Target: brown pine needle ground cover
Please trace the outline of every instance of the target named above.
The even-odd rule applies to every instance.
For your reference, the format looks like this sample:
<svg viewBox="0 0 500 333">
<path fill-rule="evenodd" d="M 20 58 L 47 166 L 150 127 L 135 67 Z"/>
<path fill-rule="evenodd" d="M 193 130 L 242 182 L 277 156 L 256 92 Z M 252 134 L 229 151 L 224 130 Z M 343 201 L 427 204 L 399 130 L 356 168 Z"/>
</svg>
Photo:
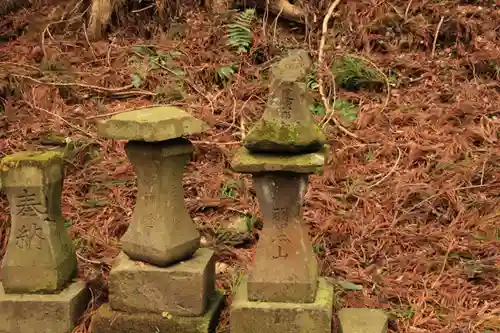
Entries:
<svg viewBox="0 0 500 333">
<path fill-rule="evenodd" d="M 331 277 L 338 297 L 336 306 L 363 306 L 385 308 L 391 315 L 391 332 L 430 333 L 500 332 L 500 12 L 495 2 L 444 1 L 362 1 L 342 1 L 335 11 L 324 49 L 324 63 L 335 70 L 320 70 L 325 92 L 335 103 L 335 118 L 361 140 L 345 135 L 331 121 L 324 123 L 333 154 L 323 175 L 312 176 L 304 213 L 324 275 Z M 186 203 L 208 245 L 217 250 L 219 278 L 218 287 L 226 291 L 231 302 L 231 290 L 241 273 L 252 266 L 253 248 L 262 222 L 250 178 L 229 171 L 229 162 L 245 131 L 262 114 L 267 94 L 265 75 L 270 63 L 283 49 L 304 47 L 317 57 L 322 25 L 306 32 L 270 18 L 266 26 L 260 21 L 253 26 L 253 43 L 250 52 L 239 54 L 226 45 L 226 26 L 236 14 L 215 16 L 203 10 L 183 10 L 187 24 L 174 26 L 175 34 L 154 35 L 150 40 L 138 40 L 133 26 L 115 32 L 106 40 L 91 43 L 86 36 L 80 15 L 61 18 L 62 8 L 39 7 L 17 12 L 0 21 L 0 95 L 0 157 L 24 149 L 44 149 L 48 137 L 70 138 L 77 148 L 69 160 L 63 198 L 63 209 L 77 250 L 81 277 L 89 282 L 93 296 L 87 315 L 74 332 L 87 332 L 91 314 L 106 298 L 106 279 L 113 259 L 118 253 L 119 239 L 128 226 L 135 199 L 135 174 L 124 153 L 123 142 L 104 141 L 96 137 L 94 120 L 119 112 L 155 104 L 168 103 L 181 106 L 210 125 L 211 131 L 194 138 L 196 153 L 185 174 Z M 0 258 L 4 254 L 9 230 L 8 202 L 2 193 L 0 199 Z M 250 235 L 226 233 L 219 227 L 242 215 L 254 227 Z M 320 121 L 325 118 L 316 78 L 310 78 L 316 101 L 311 108 Z M 227 332 L 228 312 L 224 313 L 219 332 Z"/>
</svg>

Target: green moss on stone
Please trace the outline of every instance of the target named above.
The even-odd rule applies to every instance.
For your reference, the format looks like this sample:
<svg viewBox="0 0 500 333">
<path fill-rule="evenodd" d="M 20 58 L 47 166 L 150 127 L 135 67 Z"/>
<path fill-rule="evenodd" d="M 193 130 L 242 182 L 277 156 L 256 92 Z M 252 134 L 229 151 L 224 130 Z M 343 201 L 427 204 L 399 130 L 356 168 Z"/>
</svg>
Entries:
<svg viewBox="0 0 500 333">
<path fill-rule="evenodd" d="M 24 151 L 5 156 L 0 163 L 0 170 L 4 172 L 11 168 L 21 166 L 34 166 L 38 167 L 43 168 L 53 163 L 61 163 L 63 154 L 62 152 L 58 151 L 36 152 L 34 151 Z"/>
<path fill-rule="evenodd" d="M 231 309 L 231 332 L 238 333 L 254 332 L 265 333 L 281 332 L 296 333 L 319 333 L 330 332 L 331 328 L 332 308 L 334 296 L 333 287 L 323 278 L 318 278 L 318 287 L 315 302 L 309 303 L 277 302 L 268 302 L 248 301 L 247 285 L 248 281 L 246 276 L 237 288 L 233 301 Z"/>
<path fill-rule="evenodd" d="M 302 173 L 314 173 L 321 172 L 327 160 L 328 152 L 328 146 L 324 144 L 318 152 L 302 154 L 280 154 L 258 153 L 252 153 L 246 148 L 240 148 L 235 155 L 231 163 L 233 171 L 244 173 L 273 172 L 273 171 Z"/>
<path fill-rule="evenodd" d="M 255 152 L 279 152 L 302 153 L 318 151 L 326 142 L 326 138 L 317 125 L 312 122 L 287 122 L 278 118 L 274 119 L 270 117 L 262 117 L 250 131 L 245 140 L 245 147 Z"/>
<path fill-rule="evenodd" d="M 203 132 L 208 127 L 205 123 L 179 108 L 173 107 L 154 107 L 156 108 L 141 109 L 122 113 L 114 116 L 107 120 L 101 121 L 97 123 L 98 133 L 103 137 L 111 139 L 152 142 L 163 141 Z"/>
<path fill-rule="evenodd" d="M 174 316 L 166 313 L 162 314 L 156 313 L 130 313 L 112 310 L 108 304 L 105 304 L 100 307 L 92 319 L 91 325 L 93 332 L 100 333 L 147 333 L 151 332 L 174 333 L 206 333 L 215 331 L 218 320 L 223 304 L 223 295 L 219 291 L 209 303 L 209 308 L 203 316 L 195 317 L 190 317 Z"/>
</svg>

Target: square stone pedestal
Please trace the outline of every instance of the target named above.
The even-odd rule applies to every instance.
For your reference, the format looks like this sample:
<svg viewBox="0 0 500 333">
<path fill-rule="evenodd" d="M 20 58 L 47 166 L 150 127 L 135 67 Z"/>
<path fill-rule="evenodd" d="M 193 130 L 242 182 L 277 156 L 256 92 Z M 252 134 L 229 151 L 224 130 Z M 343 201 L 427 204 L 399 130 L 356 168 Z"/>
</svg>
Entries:
<svg viewBox="0 0 500 333">
<path fill-rule="evenodd" d="M 366 308 L 344 308 L 339 311 L 338 316 L 340 321 L 341 333 L 357 333 L 361 332 L 366 333 L 387 333 L 388 329 L 388 317 L 382 310 Z"/>
<path fill-rule="evenodd" d="M 208 305 L 208 300 L 215 292 L 215 263 L 212 250 L 200 247 L 190 259 L 165 267 L 159 267 L 142 262 L 131 260 L 123 251 L 117 258 L 110 273 L 109 282 L 109 303 L 112 310 L 131 313 L 153 313 L 160 314 L 164 312 L 179 316 L 200 316 L 204 314 Z"/>
<path fill-rule="evenodd" d="M 325 279 L 319 278 L 316 298 L 313 303 L 292 303 L 270 302 L 257 302 L 248 300 L 247 283 L 249 278 L 245 277 L 237 289 L 231 309 L 231 333 L 273 333 L 277 332 L 296 333 L 330 333 L 333 307 L 333 299 L 334 295 L 333 288 Z"/>
<path fill-rule="evenodd" d="M 185 317 L 173 315 L 166 313 L 130 313 L 112 310 L 108 304 L 102 305 L 92 317 L 91 328 L 93 333 L 213 333 L 215 332 L 223 302 L 223 295 L 217 292 L 213 298 L 209 301 L 207 310 L 202 316 L 196 317 Z"/>
<path fill-rule="evenodd" d="M 85 310 L 90 296 L 88 290 L 83 282 L 79 281 L 71 284 L 57 294 L 5 294 L 2 284 L 0 282 L 0 333 L 71 333 L 78 319 Z"/>
</svg>

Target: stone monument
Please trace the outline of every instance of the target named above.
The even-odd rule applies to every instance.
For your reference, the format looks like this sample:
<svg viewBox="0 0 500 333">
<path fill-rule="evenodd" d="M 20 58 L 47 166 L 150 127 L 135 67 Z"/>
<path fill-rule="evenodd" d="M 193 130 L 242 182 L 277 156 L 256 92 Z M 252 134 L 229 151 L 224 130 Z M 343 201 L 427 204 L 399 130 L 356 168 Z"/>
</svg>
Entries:
<svg viewBox="0 0 500 333">
<path fill-rule="evenodd" d="M 65 228 L 65 222 L 61 213 L 61 194 L 64 176 L 63 152 L 22 152 L 4 157 L 0 164 L 0 169 L 3 187 L 10 204 L 11 218 L 11 227 L 8 245 L 2 267 L 2 281 L 0 285 L 0 333 L 70 333 L 73 329 L 76 321 L 86 308 L 90 294 L 82 281 L 74 282 L 77 270 L 77 264 L 75 252 L 72 242 Z"/>
<path fill-rule="evenodd" d="M 384 312 L 378 309 L 360 308 L 345 308 L 340 310 L 338 314 L 341 333 L 356 333 L 360 332 L 367 333 L 386 333 L 388 329 L 388 317 Z"/>
<path fill-rule="evenodd" d="M 257 246 L 255 267 L 238 287 L 231 309 L 231 333 L 269 333 L 273 332 L 302 333 L 331 333 L 333 297 L 333 287 L 318 275 L 317 263 L 308 234 L 308 229 L 302 218 L 303 199 L 308 185 L 308 175 L 321 170 L 325 164 L 327 152 L 326 139 L 314 121 L 308 108 L 309 102 L 305 80 L 312 63 L 307 52 L 294 50 L 271 68 L 270 94 L 263 116 L 249 132 L 241 149 L 236 153 L 231 166 L 236 172 L 252 174 L 257 196 L 264 219 L 263 234 Z"/>
<path fill-rule="evenodd" d="M 118 114 L 108 120 L 98 123 L 98 131 L 102 137 L 129 140 L 125 147 L 126 153 L 136 172 L 137 178 L 137 198 L 130 226 L 122 238 L 122 252 L 117 258 L 110 273 L 109 282 L 109 303 L 101 307 L 94 316 L 91 325 L 94 333 L 117 333 L 172 332 L 199 333 L 212 331 L 216 325 L 223 298 L 215 289 L 215 261 L 211 250 L 200 247 L 200 236 L 185 206 L 182 180 L 184 168 L 190 158 L 193 148 L 189 140 L 181 137 L 201 132 L 206 129 L 206 125 L 181 109 L 173 107 L 156 107 Z"/>
</svg>

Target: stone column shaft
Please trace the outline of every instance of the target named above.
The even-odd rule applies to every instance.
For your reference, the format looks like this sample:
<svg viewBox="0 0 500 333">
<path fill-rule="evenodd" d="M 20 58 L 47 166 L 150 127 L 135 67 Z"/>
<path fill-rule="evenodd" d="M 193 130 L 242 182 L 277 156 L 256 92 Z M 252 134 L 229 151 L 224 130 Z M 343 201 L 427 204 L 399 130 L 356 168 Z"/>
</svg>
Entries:
<svg viewBox="0 0 500 333">
<path fill-rule="evenodd" d="M 137 177 L 137 196 L 136 203 L 129 228 L 122 238 L 122 247 L 125 253 L 133 260 L 139 260 L 159 266 L 166 266 L 172 263 L 191 257 L 200 245 L 199 240 L 200 236 L 185 206 L 182 180 L 184 168 L 190 158 L 193 148 L 191 143 L 184 139 L 176 139 L 154 143 L 131 141 L 126 144 L 126 152 L 136 171 Z"/>
<path fill-rule="evenodd" d="M 248 285 L 248 295 L 250 300 L 274 302 L 292 302 L 309 303 L 314 301 L 317 287 L 317 264 L 308 235 L 308 229 L 302 219 L 302 213 L 303 197 L 307 188 L 308 180 L 308 175 L 284 172 L 271 172 L 254 174 L 253 178 L 261 210 L 264 216 L 264 223 L 263 234 L 257 246 L 256 263 L 250 275 Z"/>
<path fill-rule="evenodd" d="M 44 154 L 34 153 L 32 157 L 27 153 L 20 153 L 9 156 L 2 163 L 3 179 L 2 183 L 10 204 L 11 216 L 11 228 L 7 250 L 3 263 L 3 286 L 6 293 L 53 293 L 61 290 L 76 275 L 76 258 L 73 246 L 64 225 L 64 220 L 61 214 L 61 194 L 64 175 L 61 154 L 48 152 Z"/>
</svg>

